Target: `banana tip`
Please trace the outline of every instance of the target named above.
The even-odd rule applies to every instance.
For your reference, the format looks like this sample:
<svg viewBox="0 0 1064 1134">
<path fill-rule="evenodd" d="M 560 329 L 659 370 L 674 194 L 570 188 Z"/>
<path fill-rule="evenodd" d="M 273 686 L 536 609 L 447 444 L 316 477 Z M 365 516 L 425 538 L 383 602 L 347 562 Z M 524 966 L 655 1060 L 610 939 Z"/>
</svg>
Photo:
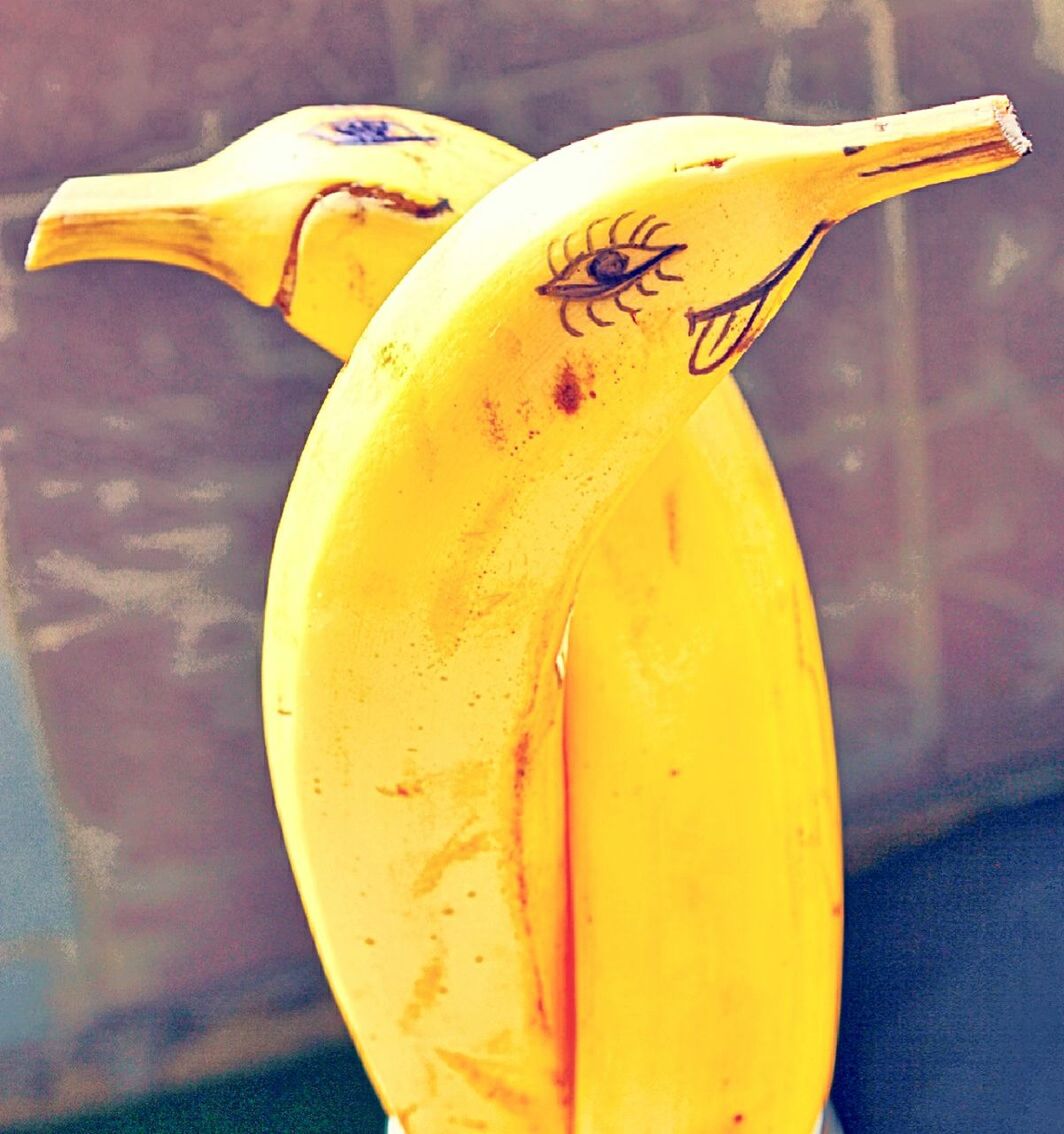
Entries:
<svg viewBox="0 0 1064 1134">
<path fill-rule="evenodd" d="M 27 271 L 35 271 L 48 266 L 42 253 L 40 235 L 41 226 L 39 220 L 31 235 L 24 258 L 24 266 Z"/>
<path fill-rule="evenodd" d="M 57 188 L 37 218 L 27 246 L 24 258 L 24 266 L 27 271 L 35 271 L 66 262 L 69 257 L 63 254 L 63 241 L 65 218 L 65 211 L 63 201 L 70 181 L 65 181 Z"/>
<path fill-rule="evenodd" d="M 1018 157 L 1024 155 L 1033 149 L 1032 142 L 1024 133 L 1011 101 L 1005 96 L 1000 96 L 996 101 L 994 116 L 1003 136 Z"/>
</svg>

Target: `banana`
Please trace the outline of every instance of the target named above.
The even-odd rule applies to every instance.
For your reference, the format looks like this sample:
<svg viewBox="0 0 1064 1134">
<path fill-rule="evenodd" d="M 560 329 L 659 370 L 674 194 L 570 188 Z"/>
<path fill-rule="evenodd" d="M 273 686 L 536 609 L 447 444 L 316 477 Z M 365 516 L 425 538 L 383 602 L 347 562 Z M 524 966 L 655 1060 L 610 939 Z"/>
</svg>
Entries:
<svg viewBox="0 0 1064 1134">
<path fill-rule="evenodd" d="M 657 1113 L 661 1130 L 808 1130 L 831 1085 L 839 993 L 842 899 L 840 828 L 830 716 L 813 607 L 786 506 L 772 471 L 749 412 L 731 387 L 716 391 L 628 496 L 620 510 L 627 522 L 609 524 L 581 576 L 565 698 L 571 843 L 583 852 L 573 876 L 577 944 L 576 1055 L 581 1130 L 626 1129 L 624 1115 Z"/>
<path fill-rule="evenodd" d="M 422 252 L 488 189 L 531 160 L 515 148 L 491 136 L 432 115 L 377 106 L 304 107 L 270 120 L 203 162 L 183 169 L 77 178 L 63 182 L 39 218 L 27 249 L 26 268 L 34 270 L 74 261 L 116 258 L 164 262 L 204 272 L 231 286 L 257 305 L 278 307 L 287 320 L 318 345 L 346 361 L 359 334 L 388 293 Z M 365 256 L 361 237 L 367 225 L 372 232 L 372 256 Z"/>
<path fill-rule="evenodd" d="M 550 649 L 540 648 L 517 672 L 538 682 L 523 714 L 531 723 L 512 748 L 510 788 L 527 784 L 528 798 L 500 809 L 514 821 L 492 851 L 477 843 L 478 827 L 454 827 L 435 861 L 414 838 L 406 870 L 434 861 L 440 880 L 490 854 L 501 876 L 499 851 L 509 845 L 510 889 L 519 899 L 509 922 L 533 979 L 508 1054 L 547 1047 L 547 1061 L 503 1072 L 489 1042 L 472 1065 L 442 1046 L 423 1063 L 423 1086 L 446 1075 L 450 1087 L 420 1127 L 422 1109 L 405 1112 L 409 1129 L 461 1128 L 476 1113 L 493 1129 L 558 1129 L 569 1104 L 550 1082 L 571 1075 L 569 1046 L 576 1044 L 575 1130 L 641 1129 L 651 1121 L 666 1129 L 808 1129 L 826 1093 L 833 1041 L 839 928 L 838 834 L 830 730 L 815 624 L 785 507 L 754 428 L 732 385 L 699 410 L 682 438 L 661 456 L 610 524 L 583 574 L 568 660 L 567 769 L 534 768 L 556 750 L 559 708 L 543 706 Z M 894 174 L 891 194 L 931 181 L 1005 164 L 1020 146 L 1005 145 L 986 101 L 922 132 L 916 119 L 834 128 L 850 160 L 842 171 L 869 182 L 838 198 L 787 256 L 722 303 L 688 307 L 688 373 L 720 375 L 781 301 L 829 221 L 886 194 L 871 179 Z M 654 224 L 620 214 L 591 221 L 576 254 L 563 241 L 535 295 L 556 301 L 559 326 L 575 341 L 610 321 L 597 305 L 610 297 L 624 317 L 628 293 L 658 272 L 663 293 L 676 283 L 668 263 L 689 250 L 679 241 L 653 243 Z M 718 187 L 707 171 L 745 160 L 761 194 L 781 159 L 810 163 L 806 177 L 826 203 L 832 153 L 826 136 L 771 128 L 762 143 L 676 171 Z M 446 984 L 467 986 L 448 952 L 428 947 L 422 930 L 421 954 L 433 957 L 410 988 L 418 1024 L 429 1000 L 441 1035 L 454 1041 L 440 1003 L 444 964 L 453 971 Z M 570 356 L 565 350 L 550 394 L 555 413 L 578 423 L 600 407 L 598 383 L 584 383 Z M 509 602 L 535 622 L 533 607 L 497 584 L 499 567 L 488 556 L 490 603 L 471 624 L 476 632 Z M 728 122 L 690 119 L 708 133 L 669 136 L 680 156 L 727 139 Z M 325 927 L 337 950 L 331 972 L 350 987 L 353 946 Z M 497 448 L 505 403 L 484 398 L 482 424 Z M 542 328 L 520 336 L 547 356 L 571 344 Z M 557 865 L 559 795 L 568 800 L 567 863 Z M 588 517 L 617 491 L 615 479 L 605 490 L 575 492 Z M 873 130 L 879 135 L 879 166 L 854 162 Z M 355 1026 L 368 1059 L 390 1045 Z M 492 532 L 458 526 L 474 547 L 491 546 Z M 534 429 L 501 466 L 525 464 Z M 562 923 L 570 881 L 576 914 L 571 935 Z M 364 1021 L 373 993 L 347 990 Z M 319 891 L 332 884 L 311 861 L 303 866 Z M 385 798 L 410 801 L 418 792 L 399 782 Z M 437 738 L 435 771 L 456 770 Z M 983 152 L 950 153 L 970 133 Z M 520 537 L 512 547 L 502 578 L 513 577 Z M 459 608 L 466 596 L 443 589 L 444 606 Z M 451 664 L 469 681 L 467 666 L 441 656 L 440 677 Z M 285 520 L 311 542 L 322 540 L 300 521 Z M 575 972 L 575 1033 L 566 975 Z M 481 1022 L 499 1023 L 505 1014 L 493 1003 Z M 393 1055 L 400 1064 L 412 1058 L 400 1038 Z M 516 483 L 499 497 L 514 500 L 529 488 Z M 788 205 L 792 186 L 775 203 L 781 221 Z M 1003 103 L 996 103 L 999 122 L 1012 131 Z M 270 742 L 281 806 L 276 742 Z M 291 667 L 281 688 L 299 687 Z M 545 860 L 538 887 L 528 876 Z M 480 1100 L 460 1098 L 463 1081 Z M 521 414 L 538 418 L 532 398 Z M 648 362 L 664 347 L 652 342 Z"/>
<path fill-rule="evenodd" d="M 561 690 L 553 669 L 584 557 L 612 507 L 709 392 L 721 365 L 739 355 L 779 307 L 828 227 L 860 207 L 922 185 L 1007 164 L 1019 156 L 1000 125 L 1006 104 L 991 101 L 828 130 L 685 118 L 626 127 L 559 152 L 518 173 L 475 206 L 404 277 L 372 320 L 328 397 L 299 464 L 278 533 L 266 610 L 264 701 L 282 819 L 302 857 L 300 882 L 314 920 L 334 927 L 322 953 L 384 1098 L 409 1131 L 477 1127 L 500 1130 L 640 1129 L 663 1121 L 658 1105 L 620 1106 L 616 1127 L 604 1115 L 602 1095 L 624 1086 L 606 1051 L 602 1078 L 584 1072 L 589 1050 L 608 1047 L 613 1033 L 580 1034 L 582 975 L 590 972 L 584 929 L 603 909 L 594 854 L 592 803 L 557 759 Z M 373 939 L 358 973 L 339 973 L 336 941 Z M 350 889 L 316 883 L 338 846 L 345 846 Z M 454 1003 L 451 985 L 481 990 L 477 1002 Z M 609 963 L 625 965 L 625 940 L 614 938 Z M 700 1120 L 710 1130 L 737 1118 L 714 1113 Z M 809 1103 L 802 1128 L 811 1128 L 823 1094 Z M 322 786 L 320 803 L 302 785 Z"/>
</svg>

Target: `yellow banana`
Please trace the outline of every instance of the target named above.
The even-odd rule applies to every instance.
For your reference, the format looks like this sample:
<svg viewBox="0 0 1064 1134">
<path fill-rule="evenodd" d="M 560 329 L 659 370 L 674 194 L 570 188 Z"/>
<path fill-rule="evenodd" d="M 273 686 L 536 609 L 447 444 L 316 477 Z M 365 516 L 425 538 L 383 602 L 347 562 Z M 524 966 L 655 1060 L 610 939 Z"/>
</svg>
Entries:
<svg viewBox="0 0 1064 1134">
<path fill-rule="evenodd" d="M 720 392 L 624 506 L 587 568 L 574 622 L 567 702 L 569 728 L 572 877 L 576 889 L 577 1129 L 641 1129 L 649 1120 L 669 1130 L 732 1128 L 727 1123 L 749 1121 L 748 1129 L 806 1129 L 827 1089 L 833 1029 L 838 927 L 837 826 L 831 746 L 815 628 L 786 513 L 752 425 L 733 389 L 724 403 Z M 784 269 L 800 270 L 812 240 L 732 302 L 688 311 L 691 371 L 724 369 L 733 340 L 744 346 L 754 319 L 792 282 Z M 682 249 L 660 256 L 637 226 L 621 248 L 585 250 L 582 278 L 569 261 L 539 292 L 559 302 L 562 328 L 577 333 L 572 310 L 604 322 L 587 290 L 599 286 L 610 254 L 644 257 L 646 275 Z M 551 394 L 557 411 L 573 418 L 596 393 L 563 367 Z M 829 170 L 828 153 L 801 145 L 792 131 L 780 148 Z M 721 866 L 739 845 L 749 849 L 740 871 L 722 877 Z M 501 407 L 486 404 L 489 432 L 498 440 Z M 751 757 L 743 763 L 704 758 L 719 748 Z M 839 215 L 878 195 L 869 192 L 839 201 Z M 1001 140 L 985 154 L 987 168 L 1007 160 Z M 537 904 L 549 908 L 557 877 L 549 875 Z M 559 956 L 551 941 L 529 951 L 533 960 Z M 440 1114 L 469 1114 L 452 1094 Z M 518 831 L 512 841 L 532 861 L 535 850 Z M 530 742 L 515 767 L 522 774 L 533 750 Z M 562 1025 L 553 1047 L 565 1049 L 567 1028 Z M 883 165 L 900 141 L 888 135 Z M 846 137 L 868 132 L 868 124 L 853 124 Z M 677 850 L 662 854 L 663 829 Z M 868 168 L 866 178 L 903 172 Z M 895 192 L 922 182 L 922 177 L 902 180 Z M 955 130 L 978 132 L 959 115 Z M 749 802 L 758 786 L 767 805 Z M 716 122 L 715 143 L 729 124 Z"/>
<path fill-rule="evenodd" d="M 573 874 L 577 946 L 576 1043 L 582 1131 L 624 1130 L 627 1113 L 658 1114 L 658 1129 L 673 1131 L 743 1129 L 804 1132 L 827 1097 L 832 1072 L 840 974 L 842 895 L 840 832 L 831 724 L 813 607 L 785 504 L 753 423 L 740 398 L 723 388 L 712 396 L 631 492 L 601 538 L 580 579 L 565 698 L 572 843 L 583 855 Z"/>
<path fill-rule="evenodd" d="M 337 976 L 335 941 L 373 938 L 358 974 L 341 973 L 340 995 L 385 1098 L 409 1129 L 562 1130 L 568 1123 L 572 1021 L 567 982 L 571 939 L 577 1016 L 572 1128 L 643 1130 L 662 1120 L 652 1094 L 609 1120 L 603 1092 L 624 1086 L 606 1054 L 603 1076 L 585 1075 L 583 1060 L 614 1033 L 583 1034 L 579 1025 L 586 927 L 603 901 L 585 832 L 595 827 L 594 806 L 557 760 L 560 688 L 552 669 L 584 556 L 612 505 L 712 388 L 714 367 L 743 348 L 779 306 L 827 226 L 874 200 L 928 183 L 1005 164 L 1018 156 L 999 125 L 1000 101 L 827 130 L 691 119 L 629 126 L 552 155 L 518 174 L 485 198 L 410 270 L 373 319 L 328 397 L 299 465 L 278 534 L 266 614 L 264 681 L 269 747 L 285 823 L 303 857 L 301 885 L 314 919 L 335 928 L 323 955 Z M 318 885 L 322 865 L 342 844 L 351 858 L 350 890 Z M 633 290 L 655 274 L 635 318 L 610 320 L 603 307 L 633 308 Z M 482 990 L 479 1003 L 453 1002 L 451 983 Z M 711 1130 L 745 1116 L 712 1113 L 700 1119 Z M 326 789 L 319 804 L 301 787 L 318 777 Z M 809 1101 L 802 1128 L 811 1127 L 822 1096 Z M 565 874 L 573 879 L 571 933 Z M 566 787 L 573 817 L 565 840 Z"/>
<path fill-rule="evenodd" d="M 371 315 L 418 256 L 486 191 L 531 160 L 514 147 L 480 132 L 425 113 L 373 106 L 300 108 L 267 122 L 205 161 L 184 169 L 70 179 L 59 188 L 38 220 L 27 251 L 26 266 L 32 270 L 80 260 L 117 258 L 166 262 L 205 272 L 229 284 L 257 305 L 275 305 L 306 336 L 344 360 Z M 365 225 L 372 226 L 372 256 L 365 255 L 361 237 Z"/>
</svg>

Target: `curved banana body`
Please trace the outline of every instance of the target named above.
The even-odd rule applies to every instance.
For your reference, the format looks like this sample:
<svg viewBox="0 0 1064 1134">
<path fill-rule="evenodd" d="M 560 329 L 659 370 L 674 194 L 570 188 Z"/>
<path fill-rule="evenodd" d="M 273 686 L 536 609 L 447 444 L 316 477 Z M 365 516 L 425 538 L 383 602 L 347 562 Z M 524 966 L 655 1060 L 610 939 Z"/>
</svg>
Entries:
<svg viewBox="0 0 1064 1134">
<path fill-rule="evenodd" d="M 842 900 L 840 829 L 830 713 L 813 606 L 787 508 L 753 421 L 735 385 L 723 383 L 639 481 L 601 537 L 581 577 L 572 630 L 565 702 L 574 893 L 576 956 L 577 1130 L 626 1130 L 630 1114 L 655 1115 L 655 1129 L 687 1132 L 744 1129 L 791 1132 L 809 1130 L 830 1089 L 839 992 Z"/>
<path fill-rule="evenodd" d="M 346 376 L 331 396 L 293 487 L 271 580 L 265 683 L 271 763 L 290 852 L 328 972 L 386 1101 L 410 1129 L 621 1130 L 809 1129 L 828 1089 L 835 1029 L 841 889 L 832 739 L 815 622 L 792 530 L 770 464 L 730 380 L 640 477 L 639 470 L 779 304 L 825 228 L 823 224 L 883 195 L 980 169 L 939 155 L 969 133 L 984 142 L 984 169 L 1012 159 L 988 102 L 924 126 L 899 120 L 813 132 L 707 119 L 659 125 L 660 164 L 615 144 L 624 131 L 585 144 L 579 162 L 613 160 L 580 201 L 567 186 L 565 168 L 478 221 L 489 226 L 420 280 L 381 334 L 351 362 L 365 388 L 356 397 Z M 683 300 L 628 323 L 626 291 L 607 315 L 594 298 L 609 251 L 654 264 L 668 278 L 695 241 L 673 235 L 719 188 L 719 143 L 769 172 L 724 188 L 724 213 L 743 211 L 727 194 L 746 187 L 778 219 L 777 259 L 700 273 L 724 303 L 689 302 L 684 350 L 655 329 Z M 343 195 L 305 212 L 290 320 L 324 345 L 342 341 L 335 286 L 299 307 L 316 231 L 326 249 L 343 238 Z M 566 676 L 567 765 L 559 759 L 561 710 L 554 663 L 584 544 L 632 480 L 638 481 L 596 543 L 580 582 Z M 560 216 L 538 218 L 542 250 L 557 239 L 549 270 L 512 242 L 506 212 L 535 216 L 540 194 Z M 836 161 L 858 136 L 882 143 L 869 160 L 914 171 L 883 182 L 874 164 Z M 442 321 L 420 316 L 441 301 L 435 280 L 463 285 L 477 288 Z M 435 387 L 464 393 L 462 427 L 446 438 L 448 409 Z M 508 249 L 509 267 L 485 273 L 477 239 Z M 656 241 L 637 228 L 650 208 L 674 222 Z M 669 393 L 629 389 L 663 366 Z M 690 287 L 690 271 L 646 290 Z M 393 441 L 417 438 L 422 448 L 396 453 Z"/>
</svg>

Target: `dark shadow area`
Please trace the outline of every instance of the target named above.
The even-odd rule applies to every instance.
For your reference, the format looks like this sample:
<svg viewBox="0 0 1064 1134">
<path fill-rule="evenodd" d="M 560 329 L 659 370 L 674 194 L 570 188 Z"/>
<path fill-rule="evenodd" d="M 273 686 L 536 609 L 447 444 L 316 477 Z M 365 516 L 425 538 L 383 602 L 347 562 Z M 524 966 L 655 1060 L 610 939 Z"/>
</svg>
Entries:
<svg viewBox="0 0 1064 1134">
<path fill-rule="evenodd" d="M 129 1105 L 71 1119 L 11 1128 L 10 1134 L 226 1134 L 384 1134 L 385 1119 L 353 1048 L 339 1046 L 320 1050 L 299 1059 L 271 1065 L 240 1075 L 210 1080 L 194 1088 L 143 1098 Z"/>
<path fill-rule="evenodd" d="M 901 852 L 848 882 L 843 1009 L 834 1099 L 847 1134 L 1058 1134 L 1064 1123 L 1064 884 L 1064 798 L 975 820 L 939 842 Z"/>
</svg>

